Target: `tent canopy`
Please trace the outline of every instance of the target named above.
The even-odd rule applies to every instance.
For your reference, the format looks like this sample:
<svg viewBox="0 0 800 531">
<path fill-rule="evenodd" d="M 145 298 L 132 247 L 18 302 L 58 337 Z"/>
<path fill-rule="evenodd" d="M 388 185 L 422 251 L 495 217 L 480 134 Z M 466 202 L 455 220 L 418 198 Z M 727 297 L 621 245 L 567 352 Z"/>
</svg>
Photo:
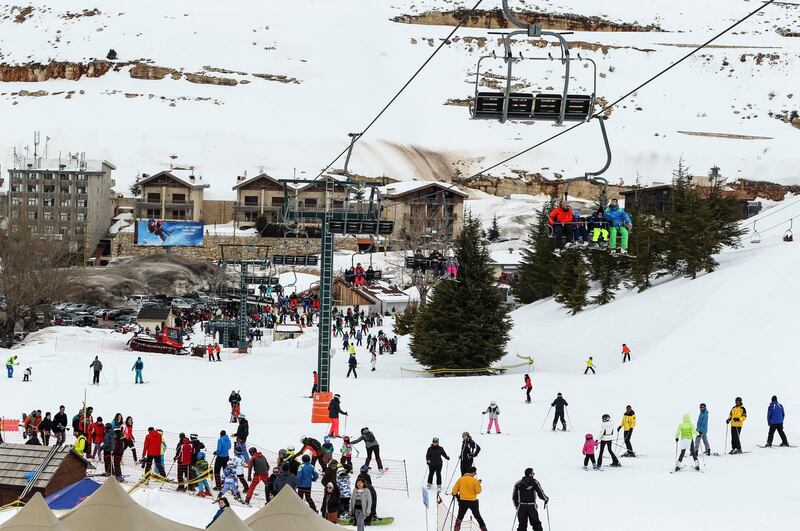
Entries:
<svg viewBox="0 0 800 531">
<path fill-rule="evenodd" d="M 66 510 L 74 508 L 100 488 L 100 484 L 92 479 L 87 478 L 68 486 L 46 497 L 45 501 L 51 510 Z"/>
<path fill-rule="evenodd" d="M 120 485 L 115 479 L 109 478 L 99 489 L 76 508 L 62 516 L 60 520 L 74 530 L 87 531 L 108 531 L 112 529 L 116 531 L 197 531 L 193 527 L 169 520 L 139 505 Z"/>
<path fill-rule="evenodd" d="M 72 531 L 65 524 L 59 521 L 48 507 L 44 499 L 41 494 L 37 492 L 30 500 L 16 515 L 0 526 L 0 530 L 5 531 Z"/>
<path fill-rule="evenodd" d="M 346 529 L 322 518 L 309 507 L 290 487 L 284 486 L 277 496 L 264 507 L 243 522 L 254 531 L 342 531 Z"/>
<path fill-rule="evenodd" d="M 207 529 L 210 531 L 252 531 L 252 529 L 246 525 L 232 509 L 228 508 L 222 514 L 214 523 L 214 524 Z"/>
</svg>

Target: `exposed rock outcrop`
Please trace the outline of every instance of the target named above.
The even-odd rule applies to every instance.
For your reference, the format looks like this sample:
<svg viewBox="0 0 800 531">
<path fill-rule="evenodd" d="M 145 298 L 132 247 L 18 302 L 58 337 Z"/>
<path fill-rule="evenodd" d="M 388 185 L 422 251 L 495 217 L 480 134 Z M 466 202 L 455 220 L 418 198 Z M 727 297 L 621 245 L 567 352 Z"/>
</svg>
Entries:
<svg viewBox="0 0 800 531">
<path fill-rule="evenodd" d="M 17 65 L 0 64 L 0 81 L 7 82 L 40 82 L 55 79 L 62 79 L 76 81 L 84 77 L 94 78 L 104 76 L 112 67 L 112 63 L 101 60 L 95 60 L 87 63 L 52 61 L 46 64 L 38 63 L 32 63 Z"/>
<path fill-rule="evenodd" d="M 129 72 L 130 77 L 137 79 L 156 80 L 160 80 L 166 77 L 167 75 L 178 74 L 178 79 L 181 77 L 179 72 L 169 68 L 146 64 L 139 63 L 132 66 Z"/>
</svg>

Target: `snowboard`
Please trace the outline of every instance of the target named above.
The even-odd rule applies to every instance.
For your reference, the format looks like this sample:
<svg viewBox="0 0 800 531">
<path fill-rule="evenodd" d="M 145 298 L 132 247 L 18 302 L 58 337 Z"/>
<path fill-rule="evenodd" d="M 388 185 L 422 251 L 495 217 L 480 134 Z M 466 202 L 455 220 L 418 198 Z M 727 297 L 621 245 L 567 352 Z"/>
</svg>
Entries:
<svg viewBox="0 0 800 531">
<path fill-rule="evenodd" d="M 380 526 L 389 525 L 394 522 L 394 517 L 384 517 L 380 518 L 374 518 L 369 525 L 376 526 Z M 341 517 L 337 520 L 339 525 L 354 526 L 356 525 L 355 519 L 352 517 Z"/>
<path fill-rule="evenodd" d="M 797 448 L 797 446 L 795 445 L 784 446 L 776 445 L 771 446 L 761 445 L 756 445 L 760 448 Z"/>
</svg>

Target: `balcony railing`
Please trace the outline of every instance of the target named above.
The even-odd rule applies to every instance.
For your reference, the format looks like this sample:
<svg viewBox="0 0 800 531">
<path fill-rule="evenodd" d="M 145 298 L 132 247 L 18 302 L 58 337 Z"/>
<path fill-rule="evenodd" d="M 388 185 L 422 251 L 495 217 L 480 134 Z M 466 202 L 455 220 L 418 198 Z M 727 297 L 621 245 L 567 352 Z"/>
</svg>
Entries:
<svg viewBox="0 0 800 531">
<path fill-rule="evenodd" d="M 163 203 L 160 201 L 149 201 L 137 200 L 136 205 L 139 208 L 161 208 L 162 206 L 167 209 L 181 209 L 192 210 L 194 206 L 194 201 L 174 202 L 167 202 Z"/>
</svg>

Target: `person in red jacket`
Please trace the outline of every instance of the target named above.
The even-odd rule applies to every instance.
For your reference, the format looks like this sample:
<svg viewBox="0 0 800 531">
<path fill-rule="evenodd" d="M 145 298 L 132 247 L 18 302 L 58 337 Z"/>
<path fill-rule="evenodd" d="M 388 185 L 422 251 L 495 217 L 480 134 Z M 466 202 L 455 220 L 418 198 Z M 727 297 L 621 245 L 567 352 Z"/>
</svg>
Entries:
<svg viewBox="0 0 800 531">
<path fill-rule="evenodd" d="M 92 455 L 92 459 L 100 459 L 102 452 L 101 444 L 103 441 L 105 434 L 105 426 L 101 417 L 97 417 L 97 421 L 89 426 L 88 436 L 87 440 L 91 440 L 94 447 Z"/>
<path fill-rule="evenodd" d="M 152 427 L 148 427 L 148 434 L 145 438 L 142 451 L 142 456 L 145 462 L 145 473 L 150 471 L 155 461 L 157 473 L 166 478 L 166 473 L 163 461 L 163 449 L 162 447 L 163 439 L 162 433 Z"/>
<path fill-rule="evenodd" d="M 522 389 L 526 390 L 526 403 L 530 403 L 531 401 L 532 382 L 530 377 L 527 373 L 524 376 L 524 385 Z"/>
<path fill-rule="evenodd" d="M 622 344 L 623 364 L 627 361 L 631 361 L 631 351 L 629 347 L 624 343 Z"/>
<path fill-rule="evenodd" d="M 248 452 L 251 457 L 248 463 L 248 480 L 252 480 L 246 495 L 245 504 L 249 505 L 258 484 L 263 481 L 265 489 L 268 484 L 269 474 L 269 465 L 264 455 L 254 447 L 251 447 Z"/>
<path fill-rule="evenodd" d="M 194 451 L 193 446 L 188 437 L 187 438 L 182 432 L 180 435 L 180 441 L 176 450 L 176 454 L 174 458 L 178 465 L 178 484 L 177 491 L 185 491 L 187 486 L 179 484 L 184 482 L 184 478 L 188 479 L 189 466 L 191 465 Z"/>
<path fill-rule="evenodd" d="M 574 237 L 573 225 L 574 219 L 574 215 L 570 205 L 567 201 L 561 201 L 558 206 L 551 211 L 549 217 L 549 223 L 553 228 L 555 243 L 555 249 L 562 249 L 562 238 L 566 236 L 566 247 L 571 247 Z"/>
</svg>

